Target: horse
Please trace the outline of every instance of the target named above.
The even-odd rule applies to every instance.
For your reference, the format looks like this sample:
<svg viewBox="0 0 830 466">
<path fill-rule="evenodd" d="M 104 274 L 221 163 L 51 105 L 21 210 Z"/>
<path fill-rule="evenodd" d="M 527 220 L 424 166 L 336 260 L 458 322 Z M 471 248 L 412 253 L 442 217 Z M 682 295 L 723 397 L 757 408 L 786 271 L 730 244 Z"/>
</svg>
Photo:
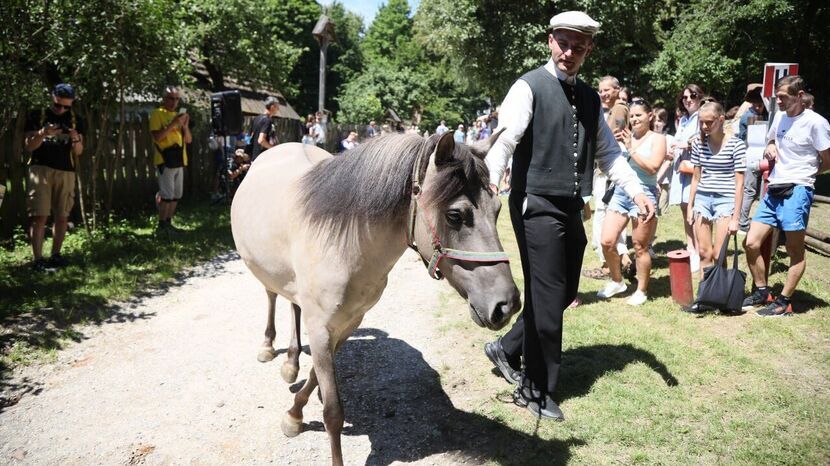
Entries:
<svg viewBox="0 0 830 466">
<path fill-rule="evenodd" d="M 343 464 L 340 437 L 345 419 L 335 378 L 334 355 L 361 322 L 364 315 L 380 298 L 392 268 L 408 247 L 417 250 L 433 279 L 445 278 L 468 303 L 470 316 L 477 325 L 495 330 L 504 327 L 520 307 L 519 293 L 497 233 L 496 223 L 501 204 L 499 198 L 489 188 L 489 174 L 483 159 L 499 134 L 470 147 L 453 142 L 452 133 L 425 138 L 412 134 L 394 134 L 373 139 L 336 157 L 315 146 L 289 142 L 269 149 L 258 157 L 236 192 L 231 208 L 231 225 L 236 248 L 251 273 L 264 285 L 268 299 L 267 326 L 258 361 L 265 362 L 275 359 L 275 302 L 278 294 L 291 302 L 291 341 L 280 375 L 290 384 L 298 378 L 300 346 L 300 321 L 307 328 L 313 366 L 305 383 L 295 395 L 293 404 L 283 417 L 280 430 L 290 438 L 302 431 L 302 411 L 318 383 L 323 405 L 323 421 L 330 440 L 332 464 Z"/>
</svg>

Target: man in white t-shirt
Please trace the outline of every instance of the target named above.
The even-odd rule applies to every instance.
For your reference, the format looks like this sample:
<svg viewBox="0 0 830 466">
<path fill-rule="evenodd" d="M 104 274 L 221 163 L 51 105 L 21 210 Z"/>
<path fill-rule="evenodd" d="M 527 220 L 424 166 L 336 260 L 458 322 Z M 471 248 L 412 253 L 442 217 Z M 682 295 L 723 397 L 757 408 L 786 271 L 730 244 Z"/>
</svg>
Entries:
<svg viewBox="0 0 830 466">
<path fill-rule="evenodd" d="M 769 187 L 756 212 L 748 232 L 745 245 L 749 269 L 752 274 L 756 290 L 744 300 L 744 311 L 764 306 L 756 312 L 760 317 L 792 316 L 791 297 L 806 268 L 805 255 L 805 234 L 812 202 L 814 185 L 817 174 L 830 170 L 830 125 L 826 119 L 804 106 L 802 99 L 806 85 L 803 78 L 797 75 L 783 77 L 776 85 L 776 102 L 779 109 L 767 134 L 767 145 L 764 156 L 775 164 L 769 177 Z M 766 281 L 764 260 L 761 256 L 761 245 L 775 227 L 784 231 L 786 236 L 786 248 L 790 261 L 787 277 L 781 293 L 777 299 L 773 299 Z"/>
</svg>

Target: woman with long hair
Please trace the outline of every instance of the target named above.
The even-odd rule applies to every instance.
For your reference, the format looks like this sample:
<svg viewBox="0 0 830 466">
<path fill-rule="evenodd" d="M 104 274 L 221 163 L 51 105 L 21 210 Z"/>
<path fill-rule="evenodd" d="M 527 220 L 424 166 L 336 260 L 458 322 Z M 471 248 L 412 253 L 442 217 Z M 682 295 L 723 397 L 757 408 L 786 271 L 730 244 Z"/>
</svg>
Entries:
<svg viewBox="0 0 830 466">
<path fill-rule="evenodd" d="M 616 248 L 616 242 L 620 232 L 624 230 L 630 219 L 632 224 L 632 240 L 634 245 L 636 262 L 637 290 L 626 300 L 629 305 L 642 305 L 646 300 L 652 260 L 649 254 L 649 246 L 655 234 L 657 223 L 656 217 L 646 223 L 639 215 L 638 208 L 622 188 L 617 187 L 607 209 L 606 217 L 602 227 L 601 244 L 606 262 L 609 266 L 611 279 L 597 295 L 602 298 L 609 298 L 625 291 L 627 287 L 623 281 L 620 264 L 620 258 Z M 643 100 L 633 100 L 629 112 L 630 129 L 623 129 L 623 138 L 629 163 L 636 173 L 647 196 L 656 204 L 658 194 L 656 174 L 663 162 L 666 152 L 665 137 L 651 129 L 653 117 L 651 106 Z"/>
<path fill-rule="evenodd" d="M 689 193 L 692 177 L 693 168 L 689 160 L 691 156 L 690 149 L 692 140 L 700 137 L 698 114 L 702 100 L 705 96 L 703 90 L 697 84 L 688 84 L 678 96 L 677 105 L 682 114 L 677 126 L 675 136 L 670 148 L 674 155 L 673 164 L 673 172 L 670 187 L 669 205 L 680 205 L 682 217 L 686 219 L 690 210 L 689 205 Z M 684 221 L 684 227 L 686 236 L 687 248 L 691 256 L 691 268 L 694 273 L 699 269 L 700 262 L 694 228 Z"/>
<path fill-rule="evenodd" d="M 725 115 L 722 105 L 716 102 L 702 105 L 699 115 L 702 137 L 691 144 L 691 162 L 694 166 L 694 173 L 691 184 L 689 202 L 694 208 L 690 209 L 686 218 L 688 225 L 694 225 L 697 237 L 702 268 L 712 265 L 716 258 L 715 254 L 721 247 L 728 236 L 737 233 L 743 196 L 746 145 L 740 138 L 724 134 Z"/>
</svg>

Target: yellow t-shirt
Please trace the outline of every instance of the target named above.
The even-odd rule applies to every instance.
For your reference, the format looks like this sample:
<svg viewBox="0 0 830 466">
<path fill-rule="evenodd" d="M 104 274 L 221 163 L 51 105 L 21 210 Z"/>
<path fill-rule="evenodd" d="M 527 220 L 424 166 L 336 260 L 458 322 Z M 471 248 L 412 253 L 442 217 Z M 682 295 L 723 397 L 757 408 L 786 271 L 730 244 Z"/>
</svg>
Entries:
<svg viewBox="0 0 830 466">
<path fill-rule="evenodd" d="M 188 157 L 186 147 L 183 143 L 183 134 L 180 128 L 169 132 L 161 141 L 157 141 L 154 145 L 154 165 L 159 165 L 163 163 L 163 158 L 158 148 L 165 149 L 174 145 L 183 146 L 183 162 L 186 167 L 188 163 Z M 149 122 L 149 127 L 150 131 L 160 131 L 167 127 L 178 114 L 177 112 L 168 110 L 163 107 L 159 107 L 151 112 Z"/>
</svg>

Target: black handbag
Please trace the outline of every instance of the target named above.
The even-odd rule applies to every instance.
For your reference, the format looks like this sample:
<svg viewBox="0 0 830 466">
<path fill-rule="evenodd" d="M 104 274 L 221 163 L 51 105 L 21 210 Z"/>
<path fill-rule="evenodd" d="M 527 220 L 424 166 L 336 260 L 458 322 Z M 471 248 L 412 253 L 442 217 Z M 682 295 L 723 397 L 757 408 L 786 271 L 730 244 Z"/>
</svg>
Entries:
<svg viewBox="0 0 830 466">
<path fill-rule="evenodd" d="M 178 168 L 184 166 L 184 158 L 183 160 L 184 151 L 183 147 L 175 144 L 162 150 L 160 147 L 156 146 L 158 150 L 162 155 L 163 163 L 166 168 Z"/>
<path fill-rule="evenodd" d="M 697 304 L 708 306 L 721 310 L 734 311 L 740 311 L 743 303 L 746 278 L 746 273 L 738 269 L 738 247 L 736 235 L 731 235 L 733 239 L 735 248 L 733 255 L 733 266 L 730 270 L 726 266 L 726 256 L 728 252 L 728 238 L 724 242 L 716 263 L 704 269 L 703 276 L 698 288 Z"/>
</svg>

